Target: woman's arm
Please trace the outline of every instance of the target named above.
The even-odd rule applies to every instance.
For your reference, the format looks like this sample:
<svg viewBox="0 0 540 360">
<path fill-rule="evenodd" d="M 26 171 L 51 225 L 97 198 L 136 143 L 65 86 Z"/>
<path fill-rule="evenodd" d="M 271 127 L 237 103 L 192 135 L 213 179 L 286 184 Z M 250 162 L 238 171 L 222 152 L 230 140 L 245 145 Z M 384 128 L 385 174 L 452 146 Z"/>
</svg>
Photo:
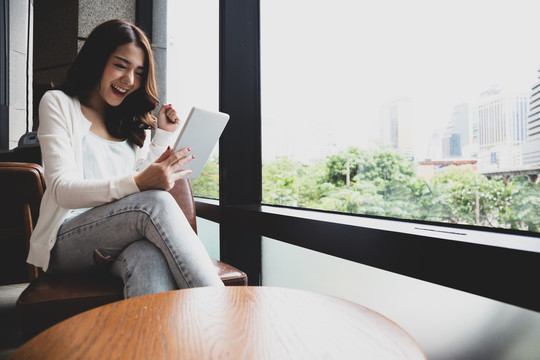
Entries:
<svg viewBox="0 0 540 360">
<path fill-rule="evenodd" d="M 151 164 L 159 158 L 176 139 L 177 134 L 156 128 L 152 139 L 150 139 L 150 132 L 148 129 L 147 131 L 145 143 L 142 148 L 136 148 L 136 156 L 137 157 L 134 171 L 140 172 L 147 168 Z"/>
<path fill-rule="evenodd" d="M 83 175 L 82 152 L 82 138 L 88 129 L 90 125 L 86 119 L 81 118 L 80 109 L 76 109 L 77 103 L 60 91 L 52 91 L 45 94 L 39 105 L 40 122 L 38 133 L 44 166 L 47 189 L 51 194 L 56 203 L 65 208 L 71 209 L 98 206 L 126 196 L 139 191 L 133 179 L 133 173 L 102 180 L 84 180 Z"/>
<path fill-rule="evenodd" d="M 144 146 L 139 152 L 135 170 L 139 172 L 147 168 L 152 163 L 158 159 L 177 138 L 177 131 L 180 125 L 180 121 L 175 110 L 171 104 L 165 104 L 160 108 L 156 122 L 156 128 L 153 139 L 149 141 L 150 134 L 148 130 Z"/>
<path fill-rule="evenodd" d="M 195 157 L 189 153 L 191 149 L 187 148 L 172 154 L 171 145 L 177 136 L 176 132 L 180 125 L 180 121 L 172 105 L 167 105 L 163 105 L 158 113 L 157 126 L 154 136 L 148 148 L 145 159 L 137 162 L 137 169 L 139 172 L 134 175 L 134 180 L 141 192 L 142 191 L 152 189 L 170 190 L 174 185 L 177 180 L 191 172 L 192 171 L 188 169 L 180 171 L 178 170 Z"/>
</svg>

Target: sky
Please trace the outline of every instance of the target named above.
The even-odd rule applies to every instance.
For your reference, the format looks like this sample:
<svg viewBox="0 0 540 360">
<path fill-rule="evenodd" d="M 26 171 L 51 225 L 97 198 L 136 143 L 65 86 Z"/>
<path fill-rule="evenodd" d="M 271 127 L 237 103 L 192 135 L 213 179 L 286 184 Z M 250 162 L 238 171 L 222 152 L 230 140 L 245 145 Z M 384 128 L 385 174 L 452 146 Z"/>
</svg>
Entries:
<svg viewBox="0 0 540 360">
<path fill-rule="evenodd" d="M 167 35 L 168 39 L 167 58 L 167 101 L 173 104 L 185 119 L 192 106 L 196 106 L 210 110 L 219 110 L 218 88 L 219 70 L 219 0 L 168 0 Z"/>
<path fill-rule="evenodd" d="M 453 106 L 476 97 L 494 84 L 509 90 L 529 92 L 537 77 L 540 57 L 536 26 L 540 7 L 540 2 L 529 0 L 506 1 L 460 0 L 455 1 L 421 0 L 385 0 L 377 1 L 335 0 L 331 2 L 316 0 L 261 0 L 261 55 L 263 118 L 287 124 L 297 123 L 297 139 L 305 128 L 331 129 L 340 142 L 366 146 L 378 135 L 380 105 L 395 98 L 410 97 L 415 103 L 415 129 L 419 146 L 436 129 L 447 126 Z"/>
<path fill-rule="evenodd" d="M 267 159 L 289 152 L 301 160 L 318 157 L 346 145 L 368 147 L 379 136 L 380 108 L 382 104 L 395 98 L 410 97 L 415 105 L 415 131 L 419 153 L 424 151 L 431 133 L 446 126 L 455 105 L 477 98 L 480 93 L 495 85 L 509 91 L 528 92 L 537 79 L 537 71 L 540 66 L 540 47 L 536 27 L 540 4 L 538 0 L 452 0 L 386 0 L 370 1 L 348 0 L 261 0 L 261 76 L 263 135 L 263 156 Z M 218 49 L 218 0 L 170 0 L 169 5 L 168 94 L 171 100 L 180 104 L 181 113 L 188 113 L 191 104 L 217 109 Z"/>
</svg>

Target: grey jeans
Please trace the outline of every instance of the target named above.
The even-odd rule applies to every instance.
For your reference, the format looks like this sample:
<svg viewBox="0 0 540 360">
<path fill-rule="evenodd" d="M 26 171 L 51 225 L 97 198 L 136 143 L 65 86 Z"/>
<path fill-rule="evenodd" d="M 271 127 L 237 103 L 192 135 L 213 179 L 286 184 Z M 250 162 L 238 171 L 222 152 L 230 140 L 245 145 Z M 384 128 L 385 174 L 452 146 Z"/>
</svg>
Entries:
<svg viewBox="0 0 540 360">
<path fill-rule="evenodd" d="M 107 204 L 93 208 L 64 222 L 59 230 L 56 243 L 52 250 L 48 273 L 75 273 L 97 271 L 101 266 L 95 262 L 94 255 L 95 249 L 115 259 L 110 270 L 125 281 L 124 294 L 126 298 L 169 290 L 206 286 L 224 286 L 215 268 L 205 249 L 173 197 L 166 191 L 153 190 L 137 193 Z"/>
</svg>

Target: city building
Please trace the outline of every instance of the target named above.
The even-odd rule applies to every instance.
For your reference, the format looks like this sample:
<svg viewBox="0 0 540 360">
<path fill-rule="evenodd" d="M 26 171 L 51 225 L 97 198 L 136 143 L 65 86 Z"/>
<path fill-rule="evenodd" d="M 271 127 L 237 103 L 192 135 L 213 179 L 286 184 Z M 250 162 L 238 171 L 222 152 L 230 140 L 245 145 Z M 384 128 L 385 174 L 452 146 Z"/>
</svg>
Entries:
<svg viewBox="0 0 540 360">
<path fill-rule="evenodd" d="M 424 155 L 423 159 L 442 159 L 443 157 L 442 143 L 445 129 L 440 128 L 433 131 L 430 135 L 426 152 Z M 422 158 L 417 159 L 422 161 Z"/>
<path fill-rule="evenodd" d="M 527 132 L 528 136 L 526 141 L 523 145 L 523 165 L 529 166 L 540 165 L 540 67 L 538 70 L 539 74 L 539 78 L 532 88 L 530 99 L 529 116 L 528 115 Z"/>
<path fill-rule="evenodd" d="M 397 99 L 384 103 L 381 107 L 381 130 L 380 134 L 383 145 L 390 145 L 406 158 L 414 158 L 414 109 L 412 99 L 407 97 Z"/>
<path fill-rule="evenodd" d="M 446 129 L 442 142 L 442 155 L 446 158 L 456 158 L 464 156 L 462 148 L 468 145 L 470 141 L 469 136 L 469 107 L 467 103 L 462 103 L 454 107 L 451 119 Z"/>
<path fill-rule="evenodd" d="M 471 108 L 471 123 L 478 125 L 478 172 L 483 173 L 515 169 L 522 165 L 522 146 L 528 137 L 526 132 L 529 100 L 528 94 L 506 92 L 498 88 L 492 88 L 482 93 L 477 101 Z"/>
</svg>

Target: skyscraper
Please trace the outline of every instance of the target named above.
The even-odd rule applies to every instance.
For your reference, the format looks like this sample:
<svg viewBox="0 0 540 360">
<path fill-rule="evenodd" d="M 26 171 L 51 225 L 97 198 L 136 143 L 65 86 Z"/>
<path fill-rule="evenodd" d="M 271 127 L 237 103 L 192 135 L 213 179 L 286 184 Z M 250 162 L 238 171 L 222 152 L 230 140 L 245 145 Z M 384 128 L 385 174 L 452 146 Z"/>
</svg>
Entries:
<svg viewBox="0 0 540 360">
<path fill-rule="evenodd" d="M 469 136 L 469 107 L 467 103 L 462 103 L 454 107 L 451 119 L 443 137 L 443 157 L 449 158 L 462 157 L 463 153 L 462 148 L 468 145 L 470 141 Z"/>
<path fill-rule="evenodd" d="M 406 158 L 414 158 L 414 120 L 413 101 L 409 98 L 400 98 L 387 102 L 381 106 L 381 134 L 382 143 L 386 145 L 390 145 Z"/>
<path fill-rule="evenodd" d="M 472 106 L 471 116 L 472 122 L 478 124 L 478 142 L 479 146 L 478 161 L 478 169 L 480 173 L 501 170 L 518 168 L 522 163 L 521 149 L 527 138 L 526 128 L 527 122 L 529 99 L 528 94 L 508 93 L 496 88 L 492 88 L 482 94 L 476 104 Z"/>
<path fill-rule="evenodd" d="M 527 139 L 523 146 L 523 165 L 540 165 L 540 67 L 538 70 L 539 76 L 537 81 L 532 88 L 530 99 L 530 103 L 527 127 L 528 138 Z"/>
</svg>

